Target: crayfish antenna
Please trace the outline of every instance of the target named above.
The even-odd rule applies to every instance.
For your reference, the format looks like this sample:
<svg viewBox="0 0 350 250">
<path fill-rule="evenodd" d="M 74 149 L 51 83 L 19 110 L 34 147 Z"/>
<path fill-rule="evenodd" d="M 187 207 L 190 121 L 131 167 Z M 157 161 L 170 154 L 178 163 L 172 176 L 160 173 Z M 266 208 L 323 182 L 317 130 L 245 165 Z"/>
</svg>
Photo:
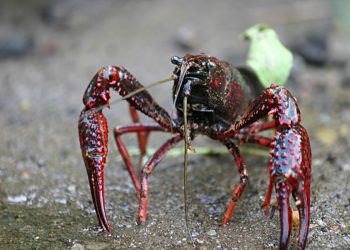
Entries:
<svg viewBox="0 0 350 250">
<path fill-rule="evenodd" d="M 187 181 L 188 165 L 188 150 L 191 150 L 190 142 L 187 140 L 189 139 L 188 135 L 187 124 L 188 126 L 187 117 L 187 96 L 185 96 L 183 101 L 184 113 L 183 111 L 184 129 L 184 175 L 183 179 L 184 191 L 184 199 L 185 219 L 186 229 L 192 243 L 195 246 L 194 241 L 191 234 L 189 226 L 188 214 L 187 189 L 188 185 Z"/>
<path fill-rule="evenodd" d="M 99 111 L 103 109 L 105 107 L 110 107 L 110 105 L 113 105 L 128 99 L 129 98 L 143 91 L 167 82 L 177 79 L 177 76 L 175 75 L 171 75 L 171 76 L 148 84 L 124 96 L 123 97 L 110 102 L 109 104 L 103 105 L 96 109 Z M 170 119 L 172 118 L 168 118 L 170 125 L 171 132 L 173 135 L 173 121 Z M 142 162 L 142 158 L 141 156 L 140 162 Z"/>
<path fill-rule="evenodd" d="M 178 78 L 174 75 L 171 75 L 171 76 L 160 80 L 152 83 L 150 83 L 142 87 L 137 89 L 138 90 L 133 91 L 126 95 L 122 97 L 110 102 L 111 103 L 104 105 L 99 106 L 101 107 L 96 108 L 96 111 L 100 111 L 104 108 L 106 107 L 110 107 L 110 106 L 118 103 L 128 99 L 129 98 L 143 91 L 158 85 L 177 79 Z"/>
</svg>

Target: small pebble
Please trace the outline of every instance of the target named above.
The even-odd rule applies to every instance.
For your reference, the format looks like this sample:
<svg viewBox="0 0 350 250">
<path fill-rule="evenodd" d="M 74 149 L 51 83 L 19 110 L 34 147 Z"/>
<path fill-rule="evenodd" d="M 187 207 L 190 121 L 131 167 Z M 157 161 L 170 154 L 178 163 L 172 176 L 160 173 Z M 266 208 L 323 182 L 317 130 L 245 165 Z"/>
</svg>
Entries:
<svg viewBox="0 0 350 250">
<path fill-rule="evenodd" d="M 108 244 L 107 243 L 99 242 L 90 242 L 86 245 L 86 249 L 91 250 L 100 250 L 108 248 Z M 134 247 L 136 246 L 132 243 L 131 242 L 130 247 Z"/>
<path fill-rule="evenodd" d="M 203 240 L 197 239 L 196 238 L 196 242 L 199 244 L 203 244 L 205 242 Z"/>
<path fill-rule="evenodd" d="M 67 204 L 67 200 L 64 198 L 57 198 L 56 197 L 55 202 L 59 204 L 66 205 Z"/>
<path fill-rule="evenodd" d="M 76 186 L 74 185 L 69 185 L 67 189 L 69 192 L 73 194 L 74 193 L 76 193 Z"/>
<path fill-rule="evenodd" d="M 40 168 L 45 167 L 46 161 L 43 159 L 39 159 L 37 162 L 38 167 Z"/>
<path fill-rule="evenodd" d="M 316 221 L 319 226 L 324 227 L 328 225 L 323 221 L 320 219 L 319 219 Z"/>
<path fill-rule="evenodd" d="M 27 201 L 27 197 L 24 195 L 18 195 L 16 196 L 8 196 L 8 203 L 23 203 Z"/>
<path fill-rule="evenodd" d="M 209 230 L 207 233 L 207 235 L 212 236 L 216 236 L 216 231 L 214 230 Z"/>
<path fill-rule="evenodd" d="M 21 173 L 21 177 L 22 179 L 26 179 L 26 180 L 30 178 L 30 173 L 28 171 L 24 171 L 22 172 Z"/>
<path fill-rule="evenodd" d="M 75 243 L 71 248 L 71 250 L 84 250 L 85 249 L 84 246 L 78 243 Z"/>
</svg>

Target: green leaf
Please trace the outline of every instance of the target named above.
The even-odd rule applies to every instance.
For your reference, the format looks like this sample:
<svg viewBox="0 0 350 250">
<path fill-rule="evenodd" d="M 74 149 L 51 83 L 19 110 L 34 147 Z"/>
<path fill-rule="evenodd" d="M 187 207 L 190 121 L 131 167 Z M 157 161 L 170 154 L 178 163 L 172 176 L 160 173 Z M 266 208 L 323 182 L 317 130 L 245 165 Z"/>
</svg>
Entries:
<svg viewBox="0 0 350 250">
<path fill-rule="evenodd" d="M 243 34 L 243 38 L 251 42 L 246 64 L 252 68 L 257 75 L 260 81 L 265 88 L 269 87 L 273 83 L 279 85 L 285 85 L 291 70 L 293 57 L 291 52 L 281 43 L 275 31 L 268 26 L 263 24 L 258 24 L 246 30 Z"/>
</svg>

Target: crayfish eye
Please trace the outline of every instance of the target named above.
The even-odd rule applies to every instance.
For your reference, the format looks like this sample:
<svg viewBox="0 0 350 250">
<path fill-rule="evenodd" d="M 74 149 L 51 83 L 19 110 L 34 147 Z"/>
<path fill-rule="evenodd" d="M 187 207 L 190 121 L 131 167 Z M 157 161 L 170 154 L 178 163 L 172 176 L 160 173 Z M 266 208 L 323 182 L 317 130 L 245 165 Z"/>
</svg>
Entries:
<svg viewBox="0 0 350 250">
<path fill-rule="evenodd" d="M 209 70 L 211 70 L 216 68 L 216 64 L 215 63 L 211 61 L 207 61 L 207 66 Z"/>
<path fill-rule="evenodd" d="M 178 56 L 175 56 L 171 57 L 171 63 L 175 65 L 180 66 L 183 62 L 183 58 Z"/>
</svg>

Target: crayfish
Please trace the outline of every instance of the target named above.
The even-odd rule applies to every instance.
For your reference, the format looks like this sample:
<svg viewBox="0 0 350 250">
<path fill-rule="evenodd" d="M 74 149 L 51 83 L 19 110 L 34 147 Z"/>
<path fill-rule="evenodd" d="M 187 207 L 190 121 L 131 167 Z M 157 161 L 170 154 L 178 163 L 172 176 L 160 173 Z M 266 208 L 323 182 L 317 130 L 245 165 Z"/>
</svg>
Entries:
<svg viewBox="0 0 350 250">
<path fill-rule="evenodd" d="M 106 119 L 102 111 L 103 107 L 109 106 L 111 88 L 130 103 L 130 111 L 133 123 L 125 126 L 119 126 L 114 129 L 114 135 L 117 146 L 135 187 L 139 202 L 138 220 L 140 224 L 146 221 L 149 193 L 148 178 L 168 151 L 184 139 L 186 148 L 190 148 L 190 141 L 201 134 L 222 143 L 234 158 L 240 179 L 233 190 L 232 195 L 222 221 L 222 225 L 227 224 L 248 182 L 248 171 L 237 144 L 252 143 L 271 149 L 268 164 L 270 180 L 262 207 L 268 215 L 272 193 L 274 187 L 280 218 L 280 249 L 288 248 L 292 227 L 292 209 L 290 205 L 290 193 L 293 197 L 299 214 L 299 224 L 298 245 L 301 250 L 305 248 L 309 229 L 310 215 L 311 151 L 307 130 L 301 125 L 301 116 L 296 99 L 287 88 L 272 84 L 268 89 L 257 88 L 256 81 L 241 68 L 234 68 L 228 63 L 211 56 L 187 54 L 183 57 L 172 56 L 171 61 L 175 66 L 173 77 L 174 82 L 172 94 L 176 115 L 171 115 L 155 101 L 146 89 L 124 67 L 108 66 L 98 71 L 89 84 L 83 97 L 84 108 L 81 113 L 78 127 L 82 154 L 85 164 L 94 206 L 100 226 L 105 230 L 111 231 L 106 214 L 104 195 L 104 167 L 108 151 L 108 128 Z M 120 137 L 127 133 L 137 133 L 140 155 L 145 155 L 149 133 L 156 132 L 172 133 L 171 137 L 149 159 L 138 174 L 132 163 L 127 149 Z M 153 122 L 139 122 L 138 111 L 155 120 Z M 267 130 L 273 130 L 275 135 L 271 138 L 258 133 Z"/>
</svg>

